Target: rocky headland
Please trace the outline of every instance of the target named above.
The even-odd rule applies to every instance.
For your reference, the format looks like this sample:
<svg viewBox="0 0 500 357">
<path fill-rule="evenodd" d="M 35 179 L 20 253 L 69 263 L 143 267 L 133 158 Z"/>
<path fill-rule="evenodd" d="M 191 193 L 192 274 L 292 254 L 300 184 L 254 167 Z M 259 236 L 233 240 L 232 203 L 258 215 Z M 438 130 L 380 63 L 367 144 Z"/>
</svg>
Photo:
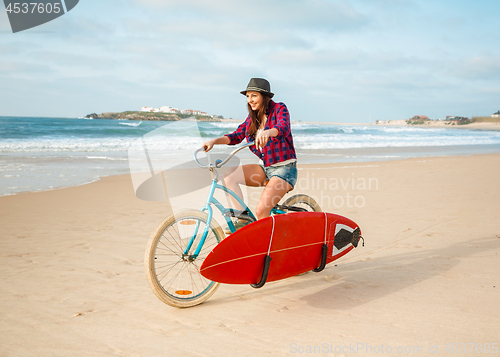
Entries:
<svg viewBox="0 0 500 357">
<path fill-rule="evenodd" d="M 183 114 L 177 113 L 146 112 L 132 111 L 127 111 L 123 112 L 107 112 L 99 114 L 93 113 L 86 115 L 85 118 L 94 119 L 119 119 L 147 121 L 176 121 L 190 118 L 202 121 L 220 122 L 222 120 L 217 117 L 198 115 Z"/>
</svg>

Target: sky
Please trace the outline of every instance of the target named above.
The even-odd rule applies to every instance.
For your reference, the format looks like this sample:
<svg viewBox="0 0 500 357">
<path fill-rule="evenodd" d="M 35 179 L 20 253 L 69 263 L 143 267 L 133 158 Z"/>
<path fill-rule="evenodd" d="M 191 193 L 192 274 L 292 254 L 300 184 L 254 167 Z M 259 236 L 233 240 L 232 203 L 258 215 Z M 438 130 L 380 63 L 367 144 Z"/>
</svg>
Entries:
<svg viewBox="0 0 500 357">
<path fill-rule="evenodd" d="M 286 103 L 293 121 L 366 123 L 382 120 L 406 119 L 418 114 L 441 119 L 448 115 L 469 116 L 490 115 L 500 109 L 500 31 L 498 25 L 500 0 L 430 0 L 358 0 L 344 1 L 322 0 L 112 0 L 98 1 L 80 0 L 77 6 L 65 15 L 43 25 L 13 34 L 4 7 L 0 7 L 0 116 L 78 117 L 93 113 L 139 110 L 143 106 L 157 107 L 164 106 L 199 110 L 229 118 L 245 119 L 247 112 L 245 98 L 239 92 L 245 89 L 250 77 L 262 77 L 270 81 L 275 101 Z"/>
</svg>

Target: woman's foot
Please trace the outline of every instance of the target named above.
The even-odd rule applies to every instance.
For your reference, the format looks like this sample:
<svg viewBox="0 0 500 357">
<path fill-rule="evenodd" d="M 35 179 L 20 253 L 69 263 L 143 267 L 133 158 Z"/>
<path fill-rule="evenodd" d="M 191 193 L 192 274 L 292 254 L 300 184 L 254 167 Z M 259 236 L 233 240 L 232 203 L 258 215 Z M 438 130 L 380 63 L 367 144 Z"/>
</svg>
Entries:
<svg viewBox="0 0 500 357">
<path fill-rule="evenodd" d="M 238 219 L 237 221 L 233 223 L 236 231 L 245 226 L 252 222 L 251 221 L 242 219 Z M 230 231 L 229 226 L 226 226 L 225 230 L 224 228 L 224 231 L 227 235 L 232 234 L 231 229 Z"/>
</svg>

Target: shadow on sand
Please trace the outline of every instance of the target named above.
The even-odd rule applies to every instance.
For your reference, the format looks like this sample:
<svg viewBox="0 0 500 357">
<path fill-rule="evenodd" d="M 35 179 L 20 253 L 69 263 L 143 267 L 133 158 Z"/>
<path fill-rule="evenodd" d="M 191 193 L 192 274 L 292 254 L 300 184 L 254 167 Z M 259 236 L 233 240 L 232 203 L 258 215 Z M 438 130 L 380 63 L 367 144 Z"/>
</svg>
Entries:
<svg viewBox="0 0 500 357">
<path fill-rule="evenodd" d="M 246 291 L 226 298 L 214 298 L 203 305 L 208 305 L 224 303 L 246 299 L 250 300 L 262 298 L 267 295 L 287 293 L 290 299 L 294 290 L 298 301 L 305 301 L 308 305 L 323 309 L 348 310 L 402 290 L 437 276 L 457 265 L 462 259 L 491 249 L 498 248 L 499 242 L 498 238 L 489 237 L 457 243 L 441 249 L 433 250 L 414 248 L 412 252 L 401 254 L 390 255 L 374 258 L 368 258 L 364 255 L 360 256 L 358 261 L 350 262 L 343 264 L 339 260 L 338 265 L 330 264 L 321 273 L 311 273 L 268 284 L 263 289 Z M 315 290 L 313 294 L 304 295 L 304 291 Z M 329 286 L 318 291 L 324 285 Z"/>
</svg>

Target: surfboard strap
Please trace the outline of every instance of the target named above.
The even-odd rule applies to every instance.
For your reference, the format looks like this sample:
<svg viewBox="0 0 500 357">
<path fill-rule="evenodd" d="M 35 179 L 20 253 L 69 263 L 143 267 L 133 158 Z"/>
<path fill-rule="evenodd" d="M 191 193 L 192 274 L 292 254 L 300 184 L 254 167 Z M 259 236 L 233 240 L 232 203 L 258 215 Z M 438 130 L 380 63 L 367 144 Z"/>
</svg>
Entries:
<svg viewBox="0 0 500 357">
<path fill-rule="evenodd" d="M 327 244 L 327 216 L 326 212 L 324 212 L 325 218 L 325 226 L 324 243 L 322 247 L 321 257 L 321 261 L 320 266 L 314 269 L 313 268 L 313 272 L 320 272 L 325 268 L 327 260 L 328 245 Z"/>
<path fill-rule="evenodd" d="M 269 246 L 268 248 L 268 252 L 264 260 L 263 270 L 262 275 L 260 281 L 256 284 L 249 284 L 254 288 L 260 288 L 264 286 L 266 282 L 269 270 L 271 260 L 270 253 L 271 246 L 274 233 L 275 225 L 275 220 L 274 216 L 271 216 L 273 222 L 272 229 Z"/>
</svg>

